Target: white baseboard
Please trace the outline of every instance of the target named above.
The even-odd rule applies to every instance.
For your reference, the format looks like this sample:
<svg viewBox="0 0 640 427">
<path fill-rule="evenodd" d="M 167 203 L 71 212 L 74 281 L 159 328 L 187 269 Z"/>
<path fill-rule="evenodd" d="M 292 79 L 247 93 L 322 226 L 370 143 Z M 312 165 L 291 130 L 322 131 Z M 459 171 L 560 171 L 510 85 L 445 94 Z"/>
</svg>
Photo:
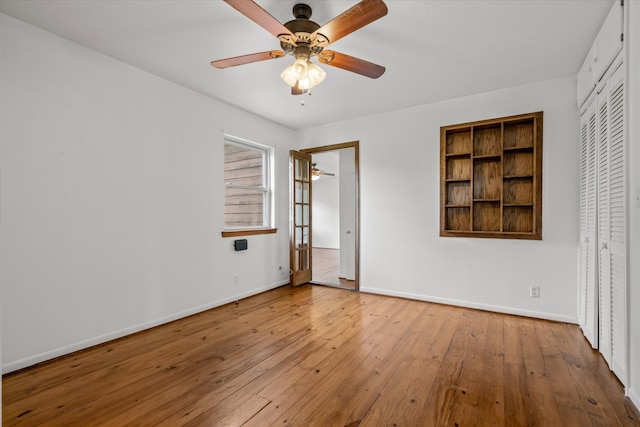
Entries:
<svg viewBox="0 0 640 427">
<path fill-rule="evenodd" d="M 359 291 L 369 293 L 390 296 L 422 301 L 444 304 L 495 312 L 543 319 L 575 324 L 579 324 L 577 317 L 560 315 L 554 313 L 540 312 L 536 311 L 519 309 L 508 307 L 473 302 L 455 299 L 442 298 L 404 292 L 397 292 L 375 288 L 361 287 Z"/>
<path fill-rule="evenodd" d="M 45 361 L 81 350 L 119 338 L 164 324 L 226 304 L 231 302 L 267 291 L 289 283 L 288 279 L 271 285 L 253 289 L 249 291 L 211 302 L 157 319 L 145 322 L 134 326 L 91 338 L 15 361 L 7 363 L 2 365 L 2 373 L 4 374 L 28 367 Z"/>
<path fill-rule="evenodd" d="M 636 411 L 640 411 L 640 395 L 636 390 L 636 389 L 631 388 L 627 388 L 626 391 L 627 396 L 631 402 L 632 402 L 635 407 Z"/>
</svg>

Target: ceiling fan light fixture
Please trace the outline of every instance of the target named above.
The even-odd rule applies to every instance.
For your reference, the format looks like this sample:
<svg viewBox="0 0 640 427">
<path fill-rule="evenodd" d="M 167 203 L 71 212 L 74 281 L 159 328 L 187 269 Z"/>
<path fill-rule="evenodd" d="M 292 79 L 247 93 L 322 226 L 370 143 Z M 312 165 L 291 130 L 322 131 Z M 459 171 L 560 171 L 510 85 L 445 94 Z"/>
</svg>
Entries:
<svg viewBox="0 0 640 427">
<path fill-rule="evenodd" d="M 313 63 L 309 62 L 307 68 L 307 75 L 312 88 L 313 87 L 320 83 L 324 80 L 326 76 L 326 72 L 322 68 L 317 65 Z"/>
<path fill-rule="evenodd" d="M 292 72 L 293 64 L 287 67 L 280 75 L 283 81 L 292 87 L 295 87 L 298 80 L 294 77 Z"/>
<path fill-rule="evenodd" d="M 313 87 L 311 84 L 310 80 L 308 78 L 304 78 L 304 79 L 298 81 L 298 87 L 303 90 L 306 91 L 307 91 Z"/>
<path fill-rule="evenodd" d="M 292 87 L 297 87 L 303 90 L 309 90 L 324 80 L 326 76 L 326 72 L 319 66 L 307 60 L 302 60 L 305 63 L 303 68 L 299 63 L 301 59 L 297 59 L 293 64 L 289 66 L 282 72 L 280 76 L 282 80 Z M 304 68 L 304 73 L 301 75 L 299 71 Z"/>
<path fill-rule="evenodd" d="M 285 69 L 280 76 L 291 88 L 292 95 L 298 95 L 309 92 L 309 90 L 323 81 L 326 76 L 326 72 L 309 60 L 315 55 L 321 63 L 349 71 L 374 79 L 380 77 L 385 71 L 384 67 L 361 59 L 331 51 L 323 51 L 327 46 L 386 15 L 389 10 L 383 0 L 361 0 L 350 8 L 322 26 L 311 20 L 312 12 L 310 5 L 302 3 L 294 4 L 293 11 L 294 19 L 283 24 L 277 20 L 254 0 L 223 0 L 228 4 L 276 37 L 280 42 L 281 50 L 274 50 L 211 61 L 211 65 L 219 69 L 279 58 L 289 55 L 296 57 L 294 63 Z"/>
<path fill-rule="evenodd" d="M 289 72 L 291 76 L 297 80 L 303 80 L 307 75 L 308 71 L 307 60 L 303 58 L 297 58 L 294 63 L 290 67 Z"/>
</svg>

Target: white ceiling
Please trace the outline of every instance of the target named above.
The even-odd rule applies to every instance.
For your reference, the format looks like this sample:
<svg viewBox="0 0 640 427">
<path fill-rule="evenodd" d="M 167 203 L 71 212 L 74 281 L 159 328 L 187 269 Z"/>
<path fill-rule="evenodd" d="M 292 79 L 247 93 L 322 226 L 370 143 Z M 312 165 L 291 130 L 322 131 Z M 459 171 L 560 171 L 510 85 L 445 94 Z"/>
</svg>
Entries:
<svg viewBox="0 0 640 427">
<path fill-rule="evenodd" d="M 291 96 L 289 87 L 278 76 L 293 60 L 289 57 L 220 70 L 208 65 L 211 60 L 280 48 L 277 39 L 221 0 L 0 0 L 0 12 L 24 21 L 172 81 L 292 128 L 299 129 L 557 77 L 576 74 L 589 47 L 614 0 L 423 0 L 387 0 L 388 15 L 330 45 L 330 49 L 386 66 L 386 73 L 375 81 L 334 67 L 322 66 L 327 72 L 326 80 L 312 91 L 312 96 Z M 355 4 L 355 0 L 306 0 L 313 10 L 312 20 L 322 25 Z M 259 4 L 282 23 L 292 19 L 291 10 L 296 0 L 259 0 Z"/>
</svg>

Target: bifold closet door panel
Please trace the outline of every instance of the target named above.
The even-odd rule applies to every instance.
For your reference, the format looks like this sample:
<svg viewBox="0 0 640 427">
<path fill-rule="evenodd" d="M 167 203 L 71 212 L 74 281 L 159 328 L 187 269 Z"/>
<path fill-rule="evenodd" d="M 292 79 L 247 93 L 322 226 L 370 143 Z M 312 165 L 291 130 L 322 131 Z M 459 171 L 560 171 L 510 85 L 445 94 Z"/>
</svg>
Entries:
<svg viewBox="0 0 640 427">
<path fill-rule="evenodd" d="M 578 319 L 584 334 L 594 349 L 598 347 L 598 301 L 596 271 L 596 244 L 597 240 L 596 229 L 596 146 L 597 139 L 596 130 L 596 103 L 594 98 L 589 102 L 587 107 L 580 117 L 580 235 L 580 259 L 578 301 Z"/>
<path fill-rule="evenodd" d="M 611 327 L 611 358 L 610 367 L 622 382 L 626 385 L 627 371 L 627 269 L 627 262 L 626 239 L 627 234 L 626 219 L 627 196 L 626 185 L 626 168 L 625 119 L 624 111 L 625 93 L 624 68 L 622 63 L 607 81 L 607 95 L 609 107 L 609 150 L 608 173 L 607 177 L 609 182 L 608 203 L 608 241 L 607 256 L 609 267 L 610 294 L 608 299 L 611 309 L 610 323 Z"/>
</svg>

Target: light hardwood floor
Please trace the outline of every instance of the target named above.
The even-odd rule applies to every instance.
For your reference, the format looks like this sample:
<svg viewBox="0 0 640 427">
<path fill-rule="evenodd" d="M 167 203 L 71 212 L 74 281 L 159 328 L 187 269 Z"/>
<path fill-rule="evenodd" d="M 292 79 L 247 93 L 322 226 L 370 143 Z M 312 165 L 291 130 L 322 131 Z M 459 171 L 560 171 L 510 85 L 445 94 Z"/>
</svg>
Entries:
<svg viewBox="0 0 640 427">
<path fill-rule="evenodd" d="M 282 287 L 211 310 L 3 377 L 3 422 L 5 426 L 403 426 L 637 426 L 639 421 L 618 383 L 600 356 L 589 347 L 577 326 L 356 292 L 321 286 L 304 285 L 298 288 Z"/>
<path fill-rule="evenodd" d="M 340 267 L 340 249 L 314 248 L 312 250 L 312 282 L 354 290 L 355 288 L 355 281 L 351 280 L 347 280 L 339 277 Z"/>
</svg>

